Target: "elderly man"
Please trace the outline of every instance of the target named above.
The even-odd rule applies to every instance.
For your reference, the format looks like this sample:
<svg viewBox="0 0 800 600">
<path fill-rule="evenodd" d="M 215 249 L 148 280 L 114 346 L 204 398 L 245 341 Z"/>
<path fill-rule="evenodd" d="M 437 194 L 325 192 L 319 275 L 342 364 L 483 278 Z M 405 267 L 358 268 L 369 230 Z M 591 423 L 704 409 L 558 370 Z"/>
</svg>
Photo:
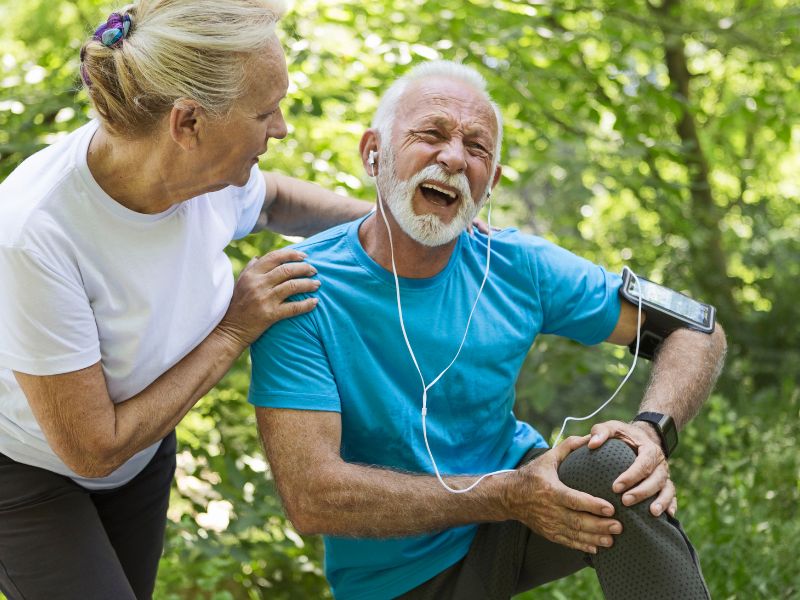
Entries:
<svg viewBox="0 0 800 600">
<path fill-rule="evenodd" d="M 260 432 L 288 515 L 300 533 L 325 535 L 326 573 L 337 599 L 415 598 L 501 599 L 593 565 L 607 598 L 709 598 L 694 552 L 675 519 L 675 493 L 658 430 L 649 421 L 596 423 L 590 437 L 570 438 L 550 450 L 537 430 L 513 417 L 514 383 L 526 354 L 538 333 L 558 334 L 590 345 L 605 341 L 626 345 L 636 338 L 637 308 L 619 298 L 620 278 L 539 238 L 507 230 L 489 236 L 464 231 L 499 179 L 500 116 L 477 72 L 455 63 L 435 62 L 419 66 L 390 87 L 359 147 L 366 169 L 375 177 L 383 210 L 298 244 L 319 273 L 318 310 L 273 325 L 252 347 L 253 375 L 249 401 L 255 404 Z M 660 348 L 641 410 L 670 416 L 679 429 L 695 414 L 712 387 L 724 353 L 724 337 L 719 327 L 711 336 L 681 328 L 668 337 Z M 467 491 L 479 474 L 503 469 Z"/>
</svg>

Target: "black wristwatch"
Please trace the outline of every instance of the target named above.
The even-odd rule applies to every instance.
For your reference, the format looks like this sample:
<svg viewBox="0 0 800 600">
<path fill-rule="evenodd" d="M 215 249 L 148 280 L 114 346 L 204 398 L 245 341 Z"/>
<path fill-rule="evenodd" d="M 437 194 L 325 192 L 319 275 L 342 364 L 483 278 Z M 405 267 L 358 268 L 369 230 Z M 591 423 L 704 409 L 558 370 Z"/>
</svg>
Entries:
<svg viewBox="0 0 800 600">
<path fill-rule="evenodd" d="M 637 415 L 633 420 L 634 422 L 639 421 L 647 422 L 653 426 L 661 440 L 661 444 L 665 457 L 669 457 L 676 447 L 678 443 L 678 433 L 673 419 L 668 415 L 655 412 L 644 412 Z"/>
</svg>

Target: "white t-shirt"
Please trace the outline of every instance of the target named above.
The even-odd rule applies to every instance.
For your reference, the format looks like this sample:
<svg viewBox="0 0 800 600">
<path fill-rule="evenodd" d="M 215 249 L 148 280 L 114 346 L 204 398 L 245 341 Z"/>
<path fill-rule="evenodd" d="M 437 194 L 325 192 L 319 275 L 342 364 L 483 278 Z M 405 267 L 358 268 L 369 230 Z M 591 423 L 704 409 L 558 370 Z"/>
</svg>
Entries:
<svg viewBox="0 0 800 600">
<path fill-rule="evenodd" d="M 121 486 L 142 470 L 156 451 L 158 443 L 140 452 L 109 476 L 96 479 L 82 478 L 67 468 L 50 447 L 11 371 L 43 375 L 71 372 L 101 362 L 111 399 L 117 404 L 137 394 L 197 346 L 222 319 L 234 290 L 231 263 L 223 251 L 230 241 L 251 232 L 264 201 L 265 183 L 256 165 L 245 187 L 232 187 L 198 196 L 156 215 L 141 214 L 123 207 L 102 190 L 90 173 L 86 160 L 87 148 L 99 124 L 94 120 L 26 160 L 0 186 L 0 452 L 16 461 L 64 474 L 90 490 Z"/>
</svg>

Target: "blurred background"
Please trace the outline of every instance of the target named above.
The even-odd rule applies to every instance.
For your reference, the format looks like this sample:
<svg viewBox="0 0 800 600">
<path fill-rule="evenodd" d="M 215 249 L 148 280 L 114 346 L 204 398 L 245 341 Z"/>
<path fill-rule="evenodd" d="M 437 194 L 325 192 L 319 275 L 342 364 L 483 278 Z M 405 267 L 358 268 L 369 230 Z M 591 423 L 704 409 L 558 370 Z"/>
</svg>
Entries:
<svg viewBox="0 0 800 600">
<path fill-rule="evenodd" d="M 710 401 L 685 431 L 670 467 L 679 491 L 679 516 L 697 548 L 714 599 L 800 598 L 800 511 L 800 388 L 800 47 L 800 8 L 793 0 L 468 0 L 373 0 L 368 3 L 306 0 L 294 4 L 281 29 L 292 84 L 283 108 L 290 126 L 288 139 L 271 144 L 261 166 L 310 180 L 355 197 L 373 199 L 372 183 L 361 169 L 356 145 L 384 88 L 413 64 L 432 58 L 454 58 L 483 72 L 506 120 L 502 180 L 495 200 L 494 222 L 543 236 L 614 271 L 629 264 L 636 272 L 715 305 L 731 344 L 726 368 Z M 299 536 L 285 519 L 258 442 L 252 409 L 246 402 L 250 364 L 244 355 L 226 378 L 190 413 L 178 429 L 179 453 L 166 547 L 156 593 L 156 599 L 330 598 L 322 573 L 321 540 Z M 25 158 L 90 118 L 78 74 L 80 44 L 116 5 L 92 0 L 0 0 L 0 180 Z M 552 436 L 566 415 L 586 414 L 608 397 L 629 367 L 631 357 L 624 348 L 590 348 L 544 335 L 533 347 L 518 382 L 517 414 Z M 593 572 L 585 572 L 521 596 L 517 600 L 603 598 Z M 602 417 L 629 419 L 635 414 L 649 371 L 645 362 Z M 253 256 L 290 241 L 267 233 L 246 238 L 229 249 L 237 271 Z M 574 423 L 567 433 L 584 433 L 588 427 Z"/>
</svg>

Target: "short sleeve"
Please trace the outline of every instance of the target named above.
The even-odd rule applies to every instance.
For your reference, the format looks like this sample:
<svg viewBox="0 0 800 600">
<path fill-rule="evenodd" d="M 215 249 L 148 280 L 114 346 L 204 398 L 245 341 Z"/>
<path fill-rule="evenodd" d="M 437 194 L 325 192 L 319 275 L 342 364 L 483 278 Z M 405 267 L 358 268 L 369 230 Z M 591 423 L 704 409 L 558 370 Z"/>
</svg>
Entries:
<svg viewBox="0 0 800 600">
<path fill-rule="evenodd" d="M 536 281 L 542 308 L 542 333 L 564 336 L 587 345 L 592 345 L 602 342 L 612 333 L 619 319 L 621 304 L 618 291 L 621 284 L 620 276 L 549 242 L 542 240 L 536 247 L 529 246 L 528 250 L 533 276 Z"/>
<path fill-rule="evenodd" d="M 266 183 L 263 175 L 258 166 L 254 165 L 251 170 L 251 175 L 247 183 L 243 188 L 237 188 L 237 206 L 239 209 L 236 230 L 234 234 L 234 239 L 239 239 L 251 233 L 255 226 L 265 200 L 266 194 Z"/>
<path fill-rule="evenodd" d="M 262 407 L 341 412 L 340 397 L 325 348 L 318 334 L 311 314 L 305 314 L 275 323 L 251 346 L 252 375 L 249 396 L 249 403 Z"/>
<path fill-rule="evenodd" d="M 2 289 L 0 296 L 0 363 L 3 367 L 35 375 L 48 375 L 69 372 L 87 367 L 100 360 L 100 350 L 96 324 L 91 306 L 82 286 L 48 265 L 36 255 L 20 248 L 0 247 L 0 281 Z"/>
</svg>

